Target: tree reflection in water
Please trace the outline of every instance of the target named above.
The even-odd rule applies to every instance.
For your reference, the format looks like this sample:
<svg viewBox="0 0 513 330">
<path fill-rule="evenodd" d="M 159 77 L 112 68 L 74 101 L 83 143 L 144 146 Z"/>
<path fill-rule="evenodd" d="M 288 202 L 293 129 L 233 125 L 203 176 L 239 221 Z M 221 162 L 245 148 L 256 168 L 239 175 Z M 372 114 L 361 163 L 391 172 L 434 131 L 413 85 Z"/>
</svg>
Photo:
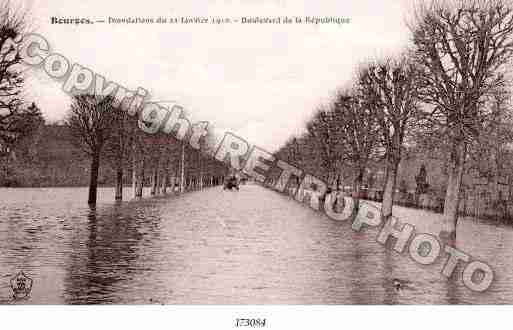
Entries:
<svg viewBox="0 0 513 330">
<path fill-rule="evenodd" d="M 159 234 L 157 230 L 160 217 L 153 215 L 143 214 L 135 204 L 121 203 L 100 210 L 93 206 L 87 212 L 87 226 L 74 235 L 72 254 L 67 265 L 67 275 L 65 281 L 65 297 L 66 303 L 85 303 L 89 304 L 108 303 L 119 303 L 123 291 L 129 289 L 133 278 L 151 269 L 146 268 L 149 260 L 141 260 L 140 250 Z"/>
</svg>

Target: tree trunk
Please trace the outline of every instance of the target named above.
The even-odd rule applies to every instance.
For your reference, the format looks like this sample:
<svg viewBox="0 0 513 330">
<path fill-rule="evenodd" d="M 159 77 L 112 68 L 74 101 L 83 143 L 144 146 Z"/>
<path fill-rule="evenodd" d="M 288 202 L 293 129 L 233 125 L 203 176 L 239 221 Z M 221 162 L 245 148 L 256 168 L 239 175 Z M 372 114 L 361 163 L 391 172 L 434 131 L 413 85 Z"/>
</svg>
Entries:
<svg viewBox="0 0 513 330">
<path fill-rule="evenodd" d="M 151 183 L 151 189 L 150 193 L 153 197 L 157 192 L 158 178 L 158 170 L 159 169 L 155 168 L 152 170 Z"/>
<path fill-rule="evenodd" d="M 137 187 L 136 194 L 136 198 L 142 198 L 143 194 L 144 178 L 144 165 L 145 167 L 144 159 L 142 159 L 141 162 L 140 168 L 138 172 Z"/>
<path fill-rule="evenodd" d="M 156 193 L 159 195 L 163 193 L 163 189 L 162 189 L 164 182 L 165 171 L 163 169 L 159 169 L 161 170 L 157 171 L 158 175 L 157 178 L 157 182 Z"/>
<path fill-rule="evenodd" d="M 203 164 L 201 154 L 200 156 L 200 167 L 199 184 L 199 189 L 202 190 L 203 188 Z"/>
<path fill-rule="evenodd" d="M 183 193 L 184 191 L 185 179 L 185 145 L 182 141 L 181 159 L 180 170 L 181 170 L 180 179 L 180 193 Z"/>
<path fill-rule="evenodd" d="M 167 188 L 169 180 L 169 171 L 168 166 L 166 166 L 163 172 L 162 185 L 162 194 L 166 194 L 167 192 Z"/>
<path fill-rule="evenodd" d="M 137 163 L 135 157 L 135 153 L 133 156 L 134 158 L 132 162 L 132 183 L 133 195 L 135 199 L 137 196 Z"/>
<path fill-rule="evenodd" d="M 456 237 L 456 229 L 458 217 L 458 210 L 460 198 L 460 193 L 463 173 L 464 169 L 465 151 L 465 146 L 463 142 L 455 142 L 451 154 L 448 172 L 449 175 L 444 205 L 443 226 L 440 236 L 443 240 L 454 240 Z"/>
<path fill-rule="evenodd" d="M 355 201 L 355 207 L 357 211 L 359 208 L 359 201 L 361 197 L 361 185 L 362 187 L 364 173 L 364 169 L 359 169 L 355 179 L 354 182 L 354 190 L 353 197 Z"/>
<path fill-rule="evenodd" d="M 392 215 L 393 202 L 396 188 L 397 175 L 399 162 L 397 159 L 391 159 L 387 161 L 385 186 L 384 187 L 382 205 L 381 209 L 382 217 L 385 221 L 389 219 Z"/>
<path fill-rule="evenodd" d="M 155 195 L 160 195 L 161 193 L 162 175 L 162 171 L 159 169 L 158 168 L 156 172 L 155 185 Z"/>
<path fill-rule="evenodd" d="M 98 178 L 99 172 L 100 158 L 100 154 L 99 152 L 95 152 L 92 157 L 91 167 L 90 178 L 89 191 L 88 200 L 88 204 L 96 204 L 97 200 L 97 192 Z"/>
<path fill-rule="evenodd" d="M 122 200 L 123 188 L 123 169 L 120 165 L 117 169 L 116 174 L 116 182 L 115 195 L 115 199 L 116 201 L 120 201 Z"/>
<path fill-rule="evenodd" d="M 363 172 L 361 171 L 358 172 L 354 180 L 353 187 L 353 197 L 359 199 L 360 197 L 361 191 L 361 187 L 363 180 Z"/>
</svg>

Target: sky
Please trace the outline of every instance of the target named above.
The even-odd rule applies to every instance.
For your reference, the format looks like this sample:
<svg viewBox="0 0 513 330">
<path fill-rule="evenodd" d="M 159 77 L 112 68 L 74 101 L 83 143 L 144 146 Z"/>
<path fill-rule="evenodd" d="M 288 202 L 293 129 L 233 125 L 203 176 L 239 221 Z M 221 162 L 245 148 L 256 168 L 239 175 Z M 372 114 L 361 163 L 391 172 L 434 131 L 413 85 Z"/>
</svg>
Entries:
<svg viewBox="0 0 513 330">
<path fill-rule="evenodd" d="M 132 90 L 142 87 L 149 91 L 151 100 L 175 101 L 183 105 L 192 121 L 208 121 L 211 126 L 232 132 L 271 152 L 276 150 L 291 136 L 303 132 L 305 122 L 321 104 L 328 102 L 338 89 L 350 83 L 358 65 L 366 60 L 399 52 L 407 46 L 410 38 L 406 23 L 406 15 L 411 12 L 411 1 L 403 0 L 337 0 L 331 1 L 237 0 L 139 1 L 135 2 L 96 0 L 24 0 L 22 6 L 28 10 L 33 30 L 42 35 L 49 41 L 52 50 Z M 83 17 L 99 20 L 111 17 L 207 16 L 234 17 L 274 17 L 285 16 L 333 16 L 350 18 L 349 24 L 301 25 L 241 24 L 221 25 L 129 24 L 51 25 L 51 17 Z M 61 89 L 61 84 L 49 79 L 38 68 L 27 71 L 26 98 L 37 103 L 48 121 L 53 122 L 62 119 L 69 107 L 70 99 Z"/>
</svg>

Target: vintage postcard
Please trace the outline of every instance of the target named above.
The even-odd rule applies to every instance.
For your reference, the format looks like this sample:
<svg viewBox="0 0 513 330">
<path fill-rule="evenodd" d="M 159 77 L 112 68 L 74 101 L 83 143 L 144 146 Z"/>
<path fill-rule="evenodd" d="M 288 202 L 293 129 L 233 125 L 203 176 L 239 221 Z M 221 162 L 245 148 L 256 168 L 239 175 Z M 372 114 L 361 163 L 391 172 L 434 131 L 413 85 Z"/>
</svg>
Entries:
<svg viewBox="0 0 513 330">
<path fill-rule="evenodd" d="M 513 303 L 513 115 L 512 107 L 513 3 L 507 0 L 346 1 L 236 0 L 152 1 L 0 0 L 0 305 L 121 305 L 196 306 L 299 305 L 303 306 L 392 305 L 507 305 Z M 272 320 L 260 313 L 233 318 L 232 327 L 269 327 Z"/>
</svg>

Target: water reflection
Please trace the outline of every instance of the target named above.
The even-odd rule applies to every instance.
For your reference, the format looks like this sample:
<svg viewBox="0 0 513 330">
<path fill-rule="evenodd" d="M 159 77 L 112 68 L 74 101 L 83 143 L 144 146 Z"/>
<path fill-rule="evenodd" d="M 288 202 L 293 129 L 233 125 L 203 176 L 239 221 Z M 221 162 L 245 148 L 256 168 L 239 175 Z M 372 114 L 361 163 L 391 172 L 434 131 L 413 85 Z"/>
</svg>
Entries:
<svg viewBox="0 0 513 330">
<path fill-rule="evenodd" d="M 86 303 L 90 304 L 105 303 L 119 303 L 122 290 L 130 286 L 131 280 L 144 272 L 151 272 L 152 268 L 144 268 L 145 262 L 141 258 L 141 249 L 151 241 L 158 239 L 158 224 L 159 218 L 149 212 L 143 215 L 136 213 L 141 210 L 133 205 L 118 204 L 99 210 L 92 206 L 87 214 L 87 223 L 84 229 L 77 231 L 72 240 L 73 250 L 66 267 L 67 274 L 64 282 L 66 303 Z"/>
<path fill-rule="evenodd" d="M 470 255 L 490 263 L 496 272 L 497 282 L 485 293 L 473 293 L 462 285 L 459 276 L 461 269 L 454 270 L 459 275 L 447 280 L 439 273 L 446 260 L 445 252 L 433 266 L 419 266 L 410 259 L 406 250 L 402 255 L 392 250 L 395 240 L 391 239 L 387 249 L 376 242 L 377 228 L 365 228 L 359 233 L 352 231 L 348 223 L 333 221 L 285 197 L 257 186 L 243 186 L 239 192 L 229 192 L 215 189 L 162 198 L 149 198 L 132 202 L 112 203 L 112 191 L 100 190 L 100 202 L 96 208 L 88 208 L 83 204 L 88 190 L 70 188 L 54 189 L 0 189 L 0 197 L 3 201 L 0 212 L 0 303 L 6 303 L 10 294 L 9 279 L 21 269 L 35 280 L 29 304 L 109 304 L 160 303 L 187 304 L 398 304 L 509 303 L 513 301 L 513 258 L 508 247 L 513 245 L 513 229 L 467 221 L 459 230 L 457 246 Z M 419 232 L 438 232 L 422 214 L 397 208 L 398 218 L 413 221 Z M 401 281 L 401 288 L 397 289 L 393 280 Z"/>
<path fill-rule="evenodd" d="M 395 305 L 399 303 L 399 294 L 403 291 L 410 288 L 408 287 L 409 281 L 404 281 L 404 279 L 395 276 L 394 271 L 394 262 L 392 254 L 396 252 L 389 248 L 383 249 L 382 256 L 383 256 L 382 279 L 382 283 L 384 290 L 383 304 L 388 305 Z"/>
<path fill-rule="evenodd" d="M 350 249 L 348 254 L 351 273 L 350 302 L 356 304 L 380 304 L 381 297 L 387 294 L 388 273 L 385 277 L 375 276 L 378 274 L 383 274 L 386 264 L 384 251 L 375 241 L 375 230 L 369 231 L 363 230 L 360 232 L 355 232 L 348 228 L 350 235 L 349 237 Z"/>
</svg>

